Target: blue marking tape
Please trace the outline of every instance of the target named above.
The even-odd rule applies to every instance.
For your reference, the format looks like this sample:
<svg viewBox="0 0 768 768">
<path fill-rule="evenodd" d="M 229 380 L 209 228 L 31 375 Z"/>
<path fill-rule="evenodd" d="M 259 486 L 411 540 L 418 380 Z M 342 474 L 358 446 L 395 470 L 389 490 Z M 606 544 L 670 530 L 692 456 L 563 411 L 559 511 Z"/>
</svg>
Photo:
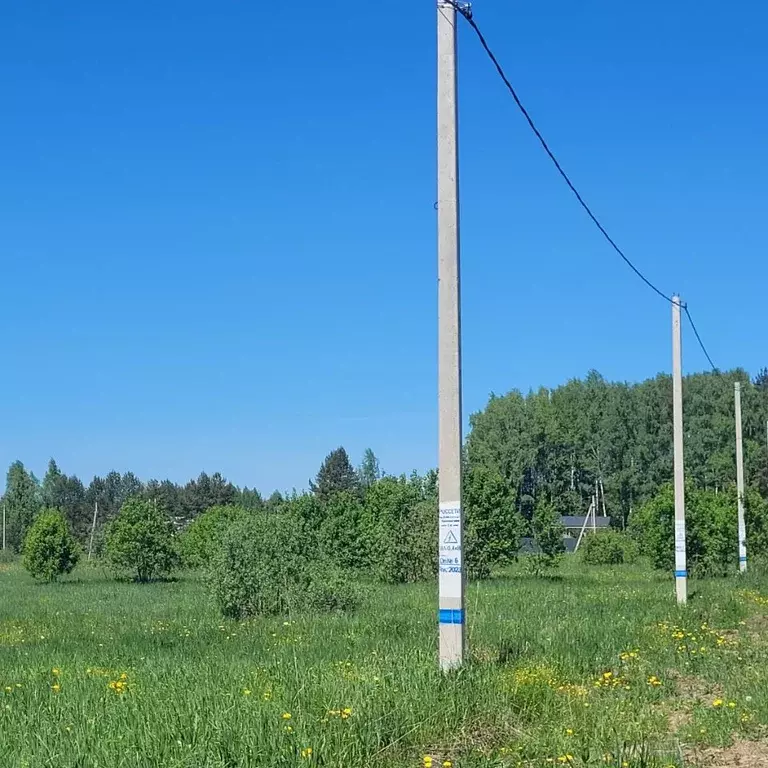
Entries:
<svg viewBox="0 0 768 768">
<path fill-rule="evenodd" d="M 747 560 L 747 556 L 740 556 L 739 559 L 740 562 L 746 562 Z"/>
<path fill-rule="evenodd" d="M 680 571 L 675 571 L 675 577 L 678 578 L 686 578 L 687 576 L 687 571 L 683 570 L 678 570 Z"/>
<path fill-rule="evenodd" d="M 460 609 L 439 609 L 439 623 L 444 624 L 464 624 L 464 612 Z"/>
</svg>

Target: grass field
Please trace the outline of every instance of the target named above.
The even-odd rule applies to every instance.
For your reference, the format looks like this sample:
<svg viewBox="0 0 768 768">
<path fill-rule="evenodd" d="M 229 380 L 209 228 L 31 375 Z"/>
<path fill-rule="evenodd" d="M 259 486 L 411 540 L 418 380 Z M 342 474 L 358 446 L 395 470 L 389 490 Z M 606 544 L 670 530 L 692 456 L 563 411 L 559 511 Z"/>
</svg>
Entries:
<svg viewBox="0 0 768 768">
<path fill-rule="evenodd" d="M 768 724 L 768 659 L 763 629 L 768 611 L 768 577 L 691 582 L 692 597 L 686 610 L 675 608 L 672 578 L 638 568 L 587 569 L 570 560 L 557 580 L 537 579 L 513 572 L 508 577 L 470 586 L 469 629 L 473 660 L 460 674 L 445 678 L 436 669 L 435 586 L 371 587 L 364 607 L 353 616 L 262 620 L 240 625 L 220 620 L 201 582 L 192 577 L 169 583 L 142 585 L 115 582 L 97 568 L 82 569 L 60 585 L 38 586 L 15 564 L 0 565 L 0 760 L 1 768 L 92 767 L 228 768 L 238 766 L 327 766 L 347 768 L 370 766 L 628 766 L 739 765 L 736 749 L 757 765 L 763 727 Z"/>
</svg>

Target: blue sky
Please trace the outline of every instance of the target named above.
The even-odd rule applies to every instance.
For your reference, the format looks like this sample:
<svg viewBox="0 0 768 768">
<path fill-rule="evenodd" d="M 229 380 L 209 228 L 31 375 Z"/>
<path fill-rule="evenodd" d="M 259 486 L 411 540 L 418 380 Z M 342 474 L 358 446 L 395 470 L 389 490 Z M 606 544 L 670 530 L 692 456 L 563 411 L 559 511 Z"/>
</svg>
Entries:
<svg viewBox="0 0 768 768">
<path fill-rule="evenodd" d="M 259 4 L 232 0 L 116 3 L 0 0 L 0 248 L 3 282 L 0 322 L 4 364 L 0 384 L 0 464 L 18 458 L 40 473 L 50 456 L 85 479 L 113 468 L 182 481 L 204 469 L 262 489 L 303 487 L 329 449 L 344 443 L 355 460 L 371 445 L 389 472 L 428 468 L 436 463 L 435 97 L 435 2 L 387 4 L 338 1 Z M 559 158 L 618 241 L 654 282 L 685 297 L 718 367 L 768 365 L 765 312 L 768 108 L 763 95 L 768 56 L 764 41 L 768 7 L 753 0 L 731 5 L 711 0 L 634 4 L 477 0 L 475 17 Z M 604 244 L 542 154 L 466 24 L 460 38 L 464 397 L 466 414 L 483 407 L 489 392 L 557 384 L 595 368 L 611 379 L 638 380 L 670 368 L 669 307 L 647 290 Z M 707 364 L 687 333 L 685 368 L 701 371 Z"/>
</svg>

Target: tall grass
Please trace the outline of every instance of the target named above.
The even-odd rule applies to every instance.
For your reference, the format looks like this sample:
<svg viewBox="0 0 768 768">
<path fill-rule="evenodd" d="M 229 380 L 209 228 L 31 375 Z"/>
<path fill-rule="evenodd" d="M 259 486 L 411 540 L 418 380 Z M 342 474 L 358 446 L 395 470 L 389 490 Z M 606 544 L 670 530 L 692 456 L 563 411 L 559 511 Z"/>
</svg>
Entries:
<svg viewBox="0 0 768 768">
<path fill-rule="evenodd" d="M 38 586 L 14 564 L 0 567 L 0 766 L 38 768 L 207 768 L 315 766 L 334 768 L 451 766 L 683 766 L 685 750 L 698 743 L 726 744 L 733 734 L 756 735 L 768 719 L 768 662 L 759 630 L 768 604 L 768 577 L 697 582 L 688 608 L 675 607 L 671 579 L 634 567 L 588 569 L 570 560 L 558 580 L 535 579 L 513 571 L 506 578 L 470 585 L 468 613 L 472 659 L 462 672 L 445 678 L 436 668 L 436 586 L 370 587 L 365 607 L 352 616 L 301 616 L 239 624 L 221 620 L 196 577 L 145 585 L 115 582 L 96 567 L 81 568 L 61 584 Z"/>
</svg>

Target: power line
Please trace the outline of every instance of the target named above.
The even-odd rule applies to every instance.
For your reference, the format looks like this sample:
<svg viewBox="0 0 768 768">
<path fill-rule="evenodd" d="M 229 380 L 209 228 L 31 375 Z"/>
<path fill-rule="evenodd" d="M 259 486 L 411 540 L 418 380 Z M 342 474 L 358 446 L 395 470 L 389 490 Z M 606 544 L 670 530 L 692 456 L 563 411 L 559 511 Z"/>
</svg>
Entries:
<svg viewBox="0 0 768 768">
<path fill-rule="evenodd" d="M 685 313 L 690 323 L 696 338 L 703 352 L 714 372 L 717 373 L 718 371 L 704 344 L 698 331 L 688 308 L 686 304 L 684 308 Z"/>
<path fill-rule="evenodd" d="M 574 195 L 580 205 L 603 236 L 613 249 L 637 276 L 655 293 L 669 303 L 673 303 L 672 297 L 663 292 L 640 271 L 613 239 L 586 202 L 558 160 L 522 102 L 474 19 L 470 4 L 456 0 L 443 0 L 446 4 L 451 6 L 464 17 L 475 32 L 482 46 L 511 95 L 521 113 L 560 175 Z M 713 370 L 717 370 L 696 328 L 689 311 L 686 305 L 685 312 L 690 322 L 697 340 Z"/>
</svg>

